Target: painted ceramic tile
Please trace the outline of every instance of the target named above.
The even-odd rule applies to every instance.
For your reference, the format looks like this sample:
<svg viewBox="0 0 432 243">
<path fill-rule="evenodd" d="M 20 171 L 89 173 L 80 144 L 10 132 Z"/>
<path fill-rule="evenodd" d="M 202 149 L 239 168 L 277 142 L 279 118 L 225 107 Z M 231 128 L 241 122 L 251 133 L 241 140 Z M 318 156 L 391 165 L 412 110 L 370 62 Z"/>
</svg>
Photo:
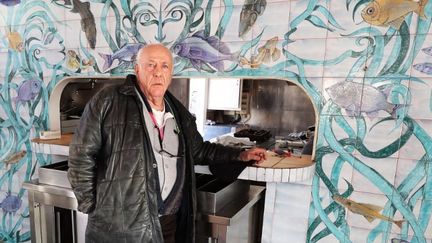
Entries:
<svg viewBox="0 0 432 243">
<path fill-rule="evenodd" d="M 291 1 L 290 10 L 290 18 L 289 31 L 290 29 L 289 39 L 294 40 L 300 39 L 315 38 L 319 38 L 321 39 L 326 37 L 329 26 L 329 18 L 333 18 L 331 13 L 329 13 L 329 7 L 327 1 L 320 0 L 318 1 Z"/>
<path fill-rule="evenodd" d="M 400 136 L 406 133 L 405 129 L 393 120 L 383 121 L 379 123 L 377 117 L 373 120 L 369 121 L 365 117 L 366 124 L 365 124 L 367 131 L 363 138 L 361 143 L 357 143 L 356 147 L 361 153 L 366 154 L 370 152 L 375 153 L 379 157 L 397 157 L 398 153 L 401 143 L 405 138 Z"/>
<path fill-rule="evenodd" d="M 337 38 L 343 36 L 349 36 L 357 31 L 367 36 L 368 34 L 368 30 L 367 28 L 371 25 L 364 21 L 361 15 L 362 9 L 365 5 L 358 1 L 329 1 L 329 9 L 335 19 L 329 19 L 329 24 L 332 29 L 333 30 L 328 32 L 328 38 Z"/>
<path fill-rule="evenodd" d="M 324 70 L 323 77 L 344 77 L 348 79 L 364 77 L 365 73 L 365 68 L 367 59 L 369 55 L 369 45 L 371 44 L 369 40 L 365 37 L 350 37 L 330 38 L 326 39 L 326 45 Z M 342 46 L 345 48 L 340 48 Z"/>
<path fill-rule="evenodd" d="M 288 45 L 287 48 L 288 52 L 301 60 L 301 62 L 296 63 L 290 62 L 286 62 L 286 66 L 287 70 L 295 73 L 301 77 L 323 77 L 323 66 L 316 63 L 321 63 L 325 56 L 325 39 L 302 39 L 300 40 L 296 40 Z"/>
<path fill-rule="evenodd" d="M 387 220 L 394 220 L 389 217 L 385 219 L 376 218 L 376 217 L 380 217 L 385 218 L 381 211 L 378 211 L 378 209 L 385 206 L 388 201 L 387 197 L 383 195 L 379 194 L 366 193 L 356 192 L 352 192 L 354 193 L 348 198 L 353 201 L 355 206 L 359 207 L 358 204 L 367 204 L 378 208 L 365 212 L 360 210 L 359 213 L 354 213 L 348 209 L 347 212 L 347 221 L 350 227 L 355 227 L 359 228 L 372 230 L 373 228 L 378 229 L 378 232 L 386 232 L 390 229 L 386 225 L 384 228 L 380 228 L 379 225 L 381 221 L 387 222 Z M 371 215 L 375 215 L 371 218 L 375 218 L 371 223 L 362 214 Z M 355 234 L 351 234 L 351 239 L 356 239 Z M 371 234 L 369 231 L 367 234 Z"/>
<path fill-rule="evenodd" d="M 372 159 L 364 156 L 358 155 L 356 156 L 364 165 L 369 167 L 376 171 L 379 176 L 379 180 L 384 180 L 389 183 L 393 185 L 395 177 L 397 164 L 397 158 L 392 158 Z M 375 177 L 371 174 L 370 178 L 368 175 L 363 175 L 359 170 L 353 169 L 353 176 L 351 182 L 356 192 L 365 192 L 377 194 L 386 194 L 382 191 L 377 187 L 375 185 L 379 184 L 378 181 L 374 181 Z"/>
<path fill-rule="evenodd" d="M 409 138 L 407 142 L 401 147 L 400 152 L 400 158 L 410 159 L 414 159 L 418 160 L 422 158 L 427 152 L 425 148 L 428 148 L 429 140 L 431 135 L 429 131 L 432 131 L 432 121 L 428 119 L 423 120 L 409 120 L 412 122 L 416 129 L 414 129 L 412 134 Z"/>
<path fill-rule="evenodd" d="M 348 187 L 347 181 L 350 182 L 352 177 L 353 167 L 348 163 L 341 158 L 339 158 L 339 154 L 333 153 L 324 156 L 322 160 L 319 162 L 320 164 L 314 172 L 319 174 L 321 178 L 325 177 L 329 179 L 333 186 L 339 190 L 339 192 L 344 192 Z M 325 188 L 326 187 L 323 181 L 321 179 L 320 183 L 321 187 Z M 323 168 L 321 169 L 318 168 Z"/>
<path fill-rule="evenodd" d="M 413 119 L 432 119 L 432 105 L 431 100 L 432 90 L 429 86 L 432 82 L 432 78 L 423 78 L 424 83 L 419 82 L 416 80 L 412 79 L 409 86 L 409 91 L 411 99 L 409 104 L 407 104 L 408 108 L 408 115 Z"/>
<path fill-rule="evenodd" d="M 431 33 L 426 35 L 417 35 L 416 37 L 417 39 L 415 43 L 415 47 L 418 52 L 414 59 L 412 63 L 411 75 L 422 80 L 426 78 L 432 77 L 432 43 L 432 37 Z"/>
<path fill-rule="evenodd" d="M 363 114 L 360 112 L 362 95 L 363 91 L 363 82 L 362 78 L 356 78 L 349 81 L 343 78 L 323 78 L 323 88 L 324 90 L 323 95 L 326 102 L 326 106 L 321 110 L 321 115 L 335 115 L 337 116 L 342 115 L 350 117 L 358 117 Z"/>
<path fill-rule="evenodd" d="M 405 159 L 398 159 L 394 186 L 397 188 L 398 192 L 404 195 L 412 195 L 419 190 L 418 189 L 424 185 L 424 173 L 425 165 L 430 161 L 424 161 Z"/>
<path fill-rule="evenodd" d="M 251 21 L 251 19 L 256 14 L 246 15 L 242 18 L 241 14 L 242 10 L 242 5 L 235 5 L 233 6 L 226 6 L 220 9 L 220 25 L 224 26 L 226 27 L 217 33 L 220 39 L 227 42 L 244 41 L 251 41 L 253 38 L 253 33 L 263 30 L 258 26 L 258 23 L 265 23 L 261 16 L 257 17 L 255 22 Z M 252 30 L 257 27 L 257 31 Z"/>
<path fill-rule="evenodd" d="M 273 217 L 273 224 L 272 232 L 284 232 L 284 235 L 281 234 L 277 235 L 273 233 L 272 235 L 271 242 L 305 242 L 305 233 L 306 229 L 304 226 L 307 221 L 307 210 L 310 199 L 310 194 L 305 194 L 304 191 L 311 187 L 299 185 L 291 185 L 284 183 L 277 184 L 275 207 Z M 283 209 L 288 207 L 292 209 L 288 215 Z M 277 198 L 283 198 L 283 200 L 277 200 Z"/>
<path fill-rule="evenodd" d="M 260 28 L 252 28 L 253 35 L 253 39 L 262 34 L 261 40 L 268 40 L 273 38 L 277 36 L 279 40 L 284 40 L 284 35 L 288 32 L 289 28 L 288 29 L 290 6 L 290 1 L 283 2 L 268 2 L 265 10 L 262 14 L 257 20 L 256 26 Z"/>
</svg>

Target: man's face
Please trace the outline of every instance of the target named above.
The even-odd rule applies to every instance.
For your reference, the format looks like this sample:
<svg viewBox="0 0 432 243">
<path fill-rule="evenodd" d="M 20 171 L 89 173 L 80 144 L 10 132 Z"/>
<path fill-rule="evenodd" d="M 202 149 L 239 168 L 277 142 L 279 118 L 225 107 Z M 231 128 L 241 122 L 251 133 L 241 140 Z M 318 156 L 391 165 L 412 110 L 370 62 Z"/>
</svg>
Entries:
<svg viewBox="0 0 432 243">
<path fill-rule="evenodd" d="M 163 97 L 171 82 L 172 74 L 172 59 L 169 50 L 162 46 L 152 46 L 146 47 L 143 51 L 139 52 L 138 61 L 137 65 L 135 67 L 135 71 L 138 78 L 139 85 L 144 94 L 149 98 L 154 99 L 158 97 Z"/>
</svg>

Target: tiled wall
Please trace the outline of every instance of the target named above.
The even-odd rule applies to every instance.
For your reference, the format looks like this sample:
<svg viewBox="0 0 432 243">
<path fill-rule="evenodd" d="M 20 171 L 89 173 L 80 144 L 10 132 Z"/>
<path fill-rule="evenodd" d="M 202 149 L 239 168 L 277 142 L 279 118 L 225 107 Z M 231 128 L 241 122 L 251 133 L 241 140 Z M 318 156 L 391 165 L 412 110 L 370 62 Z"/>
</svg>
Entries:
<svg viewBox="0 0 432 243">
<path fill-rule="evenodd" d="M 412 242 L 430 242 L 432 238 L 431 218 L 432 208 L 432 102 L 431 98 L 432 68 L 432 36 L 430 32 L 432 5 L 425 0 L 414 1 L 406 0 L 327 0 L 243 0 L 149 1 L 127 0 L 81 2 L 77 0 L 28 1 L 22 0 L 0 1 L 0 175 L 2 219 L 0 226 L 0 240 L 11 242 L 29 240 L 28 209 L 22 182 L 33 178 L 37 167 L 51 161 L 48 155 L 32 153 L 30 140 L 47 127 L 47 100 L 54 85 L 65 76 L 94 75 L 121 75 L 131 72 L 132 49 L 139 44 L 163 42 L 176 53 L 175 76 L 223 76 L 268 77 L 288 80 L 303 87 L 319 112 L 317 156 L 317 170 L 313 181 L 294 186 L 298 192 L 311 193 L 311 202 L 307 201 L 309 218 L 302 221 L 307 233 L 292 239 L 325 242 L 398 242 L 402 239 Z M 367 210 L 362 203 L 368 203 L 383 207 L 382 211 Z M 362 215 L 378 217 L 369 223 Z M 369 13 L 378 17 L 376 22 L 365 16 Z M 202 49 L 201 56 L 187 48 Z M 394 220 L 405 220 L 400 229 Z M 335 199 L 338 194 L 352 202 Z M 286 206 L 295 208 L 296 202 L 287 202 Z M 375 3 L 381 8 L 368 9 Z M 110 56 L 114 62 L 105 65 Z M 24 157 L 10 158 L 17 153 Z"/>
</svg>

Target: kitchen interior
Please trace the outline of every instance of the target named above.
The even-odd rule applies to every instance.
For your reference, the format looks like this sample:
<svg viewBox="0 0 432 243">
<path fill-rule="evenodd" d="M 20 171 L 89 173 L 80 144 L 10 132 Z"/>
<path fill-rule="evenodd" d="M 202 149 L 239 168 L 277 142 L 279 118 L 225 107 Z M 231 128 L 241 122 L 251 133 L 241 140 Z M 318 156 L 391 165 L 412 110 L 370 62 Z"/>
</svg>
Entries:
<svg viewBox="0 0 432 243">
<path fill-rule="evenodd" d="M 317 119 L 315 110 L 310 99 L 300 87 L 286 80 L 263 78 L 187 78 L 175 77 L 169 89 L 189 110 L 196 118 L 197 127 L 205 140 L 245 148 L 256 146 L 264 147 L 275 156 L 270 158 L 262 166 L 268 169 L 257 168 L 253 165 L 242 171 L 238 178 L 220 179 L 213 175 L 207 166 L 196 166 L 196 177 L 199 214 L 197 218 L 199 222 L 196 235 L 197 242 L 261 242 L 265 204 L 265 189 L 267 183 L 279 181 L 268 180 L 266 173 L 260 178 L 259 173 L 274 168 L 283 176 L 284 170 L 303 168 L 312 168 L 315 125 Z M 77 204 L 66 177 L 68 145 L 84 108 L 89 99 L 101 89 L 107 86 L 124 82 L 122 77 L 74 77 L 61 80 L 52 92 L 49 103 L 50 115 L 50 131 L 42 132 L 41 137 L 33 140 L 36 151 L 52 154 L 54 163 L 39 168 L 39 179 L 24 183 L 23 187 L 29 190 L 30 220 L 32 233 L 32 242 L 83 242 L 87 216 L 77 211 Z M 311 176 L 312 172 L 300 172 L 300 180 Z M 256 170 L 256 176 L 251 179 L 251 170 Z M 289 182 L 293 181 L 292 177 L 283 182 Z M 294 160 L 306 163 L 296 164 Z"/>
</svg>

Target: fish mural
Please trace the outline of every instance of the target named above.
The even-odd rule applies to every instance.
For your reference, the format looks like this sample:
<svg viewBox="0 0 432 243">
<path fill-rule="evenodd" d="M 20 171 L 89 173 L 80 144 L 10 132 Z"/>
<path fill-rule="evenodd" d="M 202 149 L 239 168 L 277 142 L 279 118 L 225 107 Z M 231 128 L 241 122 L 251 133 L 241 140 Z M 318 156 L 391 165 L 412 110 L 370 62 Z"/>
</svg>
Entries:
<svg viewBox="0 0 432 243">
<path fill-rule="evenodd" d="M 429 75 L 432 75 L 432 63 L 426 62 L 425 63 L 421 63 L 413 65 L 413 68 L 418 71 Z"/>
<path fill-rule="evenodd" d="M 18 32 L 14 31 L 9 32 L 8 30 L 7 33 L 7 37 L 9 44 L 9 48 L 18 52 L 24 51 L 23 50 L 23 40 L 21 36 Z"/>
<path fill-rule="evenodd" d="M 21 3 L 21 0 L 0 0 L 0 4 L 3 5 L 10 7 L 13 6 L 17 5 Z"/>
<path fill-rule="evenodd" d="M 91 49 L 95 49 L 96 43 L 96 33 L 97 35 L 95 20 L 93 14 L 90 9 L 90 3 L 88 2 L 82 2 L 78 0 L 72 0 L 73 7 L 71 10 L 72 13 L 77 13 L 80 15 L 81 19 L 81 28 L 85 35 Z"/>
<path fill-rule="evenodd" d="M 240 60 L 240 65 L 245 66 L 249 66 L 252 68 L 257 68 L 263 63 L 269 63 L 272 61 L 274 62 L 278 60 L 281 56 L 281 50 L 276 47 L 279 40 L 277 36 L 276 36 L 267 41 L 264 45 L 258 48 L 258 53 L 253 55 L 252 56 L 250 60 L 245 59 L 247 58 L 241 57 Z"/>
<path fill-rule="evenodd" d="M 8 192 L 6 196 L 0 204 L 0 209 L 1 207 L 3 211 L 9 213 L 14 213 L 18 211 L 21 207 L 22 203 L 22 200 L 17 196 L 15 196 Z"/>
<path fill-rule="evenodd" d="M 29 79 L 22 82 L 18 89 L 18 93 L 17 97 L 14 98 L 14 101 L 18 104 L 19 102 L 23 103 L 24 102 L 30 101 L 36 98 L 40 91 L 42 85 L 40 80 L 36 79 Z"/>
<path fill-rule="evenodd" d="M 359 214 L 365 217 L 365 219 L 369 222 L 371 222 L 377 219 L 385 220 L 391 222 L 395 224 L 400 228 L 402 228 L 402 224 L 404 223 L 404 220 L 394 220 L 379 213 L 382 209 L 383 208 L 375 205 L 364 203 L 358 203 L 349 199 L 336 195 L 335 195 L 331 197 L 335 202 L 351 211 L 352 212 L 356 214 Z"/>
<path fill-rule="evenodd" d="M 425 6 L 429 0 L 421 0 L 417 1 L 411 0 L 375 0 L 367 5 L 363 10 L 361 14 L 362 17 L 367 23 L 378 26 L 390 26 L 398 30 L 403 23 L 405 18 L 409 13 L 414 12 L 418 14 L 421 18 L 426 18 L 424 11 Z"/>
<path fill-rule="evenodd" d="M 262 15 L 265 9 L 267 4 L 267 0 L 245 0 L 245 2 L 243 6 L 240 15 L 239 30 L 238 34 L 240 38 L 250 31 L 252 27 L 255 23 L 258 17 L 258 16 Z"/>
<path fill-rule="evenodd" d="M 333 102 L 344 109 L 349 116 L 358 116 L 362 113 L 364 113 L 371 118 L 375 118 L 380 110 L 386 111 L 394 117 L 396 116 L 396 110 L 403 106 L 399 104 L 391 104 L 386 100 L 392 88 L 388 88 L 380 90 L 371 85 L 345 81 L 346 82 L 340 82 L 333 85 L 326 89 L 326 90 Z"/>
<path fill-rule="evenodd" d="M 39 166 L 51 163 L 53 158 L 33 144 L 33 138 L 47 128 L 49 115 L 48 102 L 53 88 L 62 78 L 77 76 L 124 76 L 132 72 L 132 62 L 139 48 L 148 43 L 163 43 L 174 52 L 174 76 L 187 78 L 224 76 L 251 79 L 269 78 L 287 81 L 299 86 L 308 96 L 316 111 L 316 141 L 314 145 L 315 167 L 311 184 L 267 183 L 283 203 L 275 203 L 273 216 L 264 225 L 271 236 L 280 235 L 281 242 L 298 242 L 299 236 L 304 243 L 337 242 L 396 242 L 429 243 L 432 239 L 429 231 L 432 223 L 432 172 L 429 160 L 432 156 L 432 132 L 430 128 L 432 113 L 432 98 L 429 91 L 432 71 L 431 22 L 432 2 L 424 0 L 318 0 L 311 1 L 283 0 L 160 1 L 20 0 L 0 0 L 0 96 L 0 155 L 4 170 L 0 170 L 1 210 L 0 242 L 30 242 L 29 209 L 22 182 L 35 179 Z M 387 216 L 394 221 L 405 220 L 401 230 L 394 222 L 379 218 L 372 224 L 362 218 L 353 223 L 346 215 L 349 209 L 333 200 L 323 199 L 322 195 L 340 195 L 349 199 L 355 193 L 368 200 L 370 190 L 384 196 L 381 212 L 368 208 L 370 214 Z M 347 170 L 363 176 L 350 177 L 353 188 L 340 187 L 342 177 Z M 323 90 L 324 80 L 346 80 L 346 82 Z M 389 116 L 378 127 L 372 119 L 378 112 Z M 390 116 L 401 113 L 400 107 L 413 107 L 395 122 Z M 292 218 L 289 209 L 300 205 L 304 207 Z M 18 110 L 15 101 L 26 106 Z M 70 109 L 80 100 L 72 99 Z M 302 230 L 294 233 L 289 230 L 297 227 Z M 32 90 L 30 82 L 33 78 L 36 83 Z M 277 28 L 271 21 L 280 20 Z M 297 200 L 284 200 L 285 195 Z M 242 122 L 249 118 L 241 114 Z M 316 48 L 313 43 L 318 44 L 324 48 Z M 397 104 L 401 99 L 407 104 Z M 347 82 L 360 79 L 359 83 Z M 278 95 L 290 95 L 278 91 Z M 262 238 L 261 242 L 273 242 Z M 302 214 L 304 221 L 297 220 Z M 277 226 L 270 222 L 281 222 Z"/>
<path fill-rule="evenodd" d="M 4 162 L 6 164 L 14 164 L 20 161 L 27 153 L 26 151 L 21 151 L 19 152 L 18 152 L 5 159 Z"/>
<path fill-rule="evenodd" d="M 132 63 L 135 59 L 136 55 L 138 52 L 144 45 L 143 43 L 135 43 L 133 44 L 127 44 L 121 48 L 111 55 L 109 54 L 105 54 L 99 53 L 99 54 L 104 60 L 103 70 L 106 71 L 112 66 L 114 60 L 118 60 L 120 62 L 119 65 L 123 63 Z"/>
<path fill-rule="evenodd" d="M 231 52 L 227 45 L 220 41 L 217 37 L 213 36 L 206 37 L 204 34 L 204 31 L 198 31 L 191 36 L 184 39 L 172 47 L 173 53 L 181 57 L 186 58 L 190 61 L 193 67 L 199 71 L 206 65 L 219 71 L 224 71 L 224 61 L 227 60 L 231 61 L 236 62 L 238 58 L 238 53 L 231 53 Z"/>
</svg>

